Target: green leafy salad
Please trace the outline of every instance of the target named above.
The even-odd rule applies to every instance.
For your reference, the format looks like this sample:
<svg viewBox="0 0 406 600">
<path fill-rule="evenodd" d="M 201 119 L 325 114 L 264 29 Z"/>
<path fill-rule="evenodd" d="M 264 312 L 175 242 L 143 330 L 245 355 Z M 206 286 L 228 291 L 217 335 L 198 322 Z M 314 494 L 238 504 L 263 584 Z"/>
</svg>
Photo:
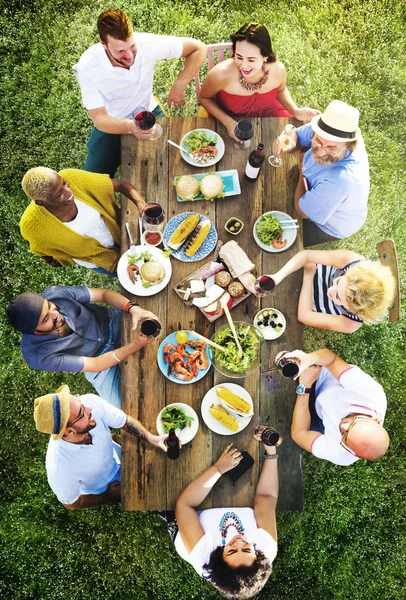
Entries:
<svg viewBox="0 0 406 600">
<path fill-rule="evenodd" d="M 183 429 L 186 427 L 190 427 L 194 418 L 186 415 L 185 411 L 180 407 L 174 406 L 163 409 L 161 416 L 161 420 L 163 427 L 165 433 L 169 433 L 170 429 Z"/>
<path fill-rule="evenodd" d="M 240 373 L 249 368 L 257 359 L 260 342 L 251 326 L 245 325 L 236 325 L 236 331 L 244 354 L 240 357 L 234 337 L 230 327 L 219 330 L 213 338 L 216 343 L 226 348 L 227 352 L 220 351 L 213 348 L 214 354 L 217 361 L 221 366 L 233 372 Z"/>
<path fill-rule="evenodd" d="M 257 234 L 260 241 L 267 245 L 271 245 L 274 240 L 282 231 L 282 227 L 280 223 L 273 215 L 269 214 L 265 214 L 258 223 L 256 229 Z"/>
<path fill-rule="evenodd" d="M 217 135 L 210 136 L 212 137 L 208 136 L 202 131 L 192 131 L 188 139 L 185 139 L 183 143 L 186 147 L 189 152 L 192 153 L 196 150 L 210 145 L 215 146 L 217 143 Z"/>
</svg>

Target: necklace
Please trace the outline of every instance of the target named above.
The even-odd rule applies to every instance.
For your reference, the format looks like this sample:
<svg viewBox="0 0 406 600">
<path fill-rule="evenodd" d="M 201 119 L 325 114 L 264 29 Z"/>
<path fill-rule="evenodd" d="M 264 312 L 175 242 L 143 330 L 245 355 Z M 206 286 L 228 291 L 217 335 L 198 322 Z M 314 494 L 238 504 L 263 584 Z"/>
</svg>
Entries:
<svg viewBox="0 0 406 600">
<path fill-rule="evenodd" d="M 254 91 L 259 89 L 264 85 L 265 85 L 269 77 L 269 73 L 270 72 L 265 69 L 265 65 L 263 63 L 262 68 L 262 70 L 264 74 L 260 80 L 258 82 L 254 83 L 250 83 L 246 81 L 243 75 L 241 70 L 239 68 L 239 79 L 240 83 L 246 90 L 250 91 Z"/>
<path fill-rule="evenodd" d="M 226 545 L 226 540 L 228 529 L 233 526 L 241 536 L 245 530 L 240 518 L 233 512 L 226 512 L 222 517 L 219 524 L 219 528 L 222 538 L 222 545 Z"/>
</svg>

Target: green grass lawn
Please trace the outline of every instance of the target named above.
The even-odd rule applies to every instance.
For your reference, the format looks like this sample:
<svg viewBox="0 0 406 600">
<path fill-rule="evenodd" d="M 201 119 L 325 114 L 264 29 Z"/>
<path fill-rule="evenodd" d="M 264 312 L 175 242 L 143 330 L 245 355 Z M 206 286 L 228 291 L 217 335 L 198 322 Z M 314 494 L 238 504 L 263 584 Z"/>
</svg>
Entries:
<svg viewBox="0 0 406 600">
<path fill-rule="evenodd" d="M 73 600 L 131 598 L 135 600 L 210 599 L 219 595 L 175 554 L 160 518 L 148 513 L 122 514 L 118 507 L 101 507 L 84 511 L 68 512 L 59 504 L 47 484 L 44 462 L 47 439 L 35 430 L 32 414 L 33 399 L 65 381 L 78 391 L 91 390 L 83 376 L 40 373 L 27 368 L 21 361 L 20 335 L 10 329 L 1 310 L 0 385 L 1 493 L 0 596 L 6 599 Z M 322 109 L 335 97 L 359 107 L 363 132 L 369 154 L 372 181 L 368 219 L 361 231 L 347 242 L 334 245 L 374 256 L 376 242 L 388 236 L 396 240 L 400 262 L 402 291 L 405 295 L 405 92 L 404 14 L 399 0 L 309 0 L 221 1 L 138 0 L 121 3 L 141 31 L 197 37 L 209 43 L 225 40 L 246 21 L 256 20 L 269 26 L 277 55 L 287 68 L 289 89 L 297 103 Z M 264 599 L 319 600 L 401 600 L 404 596 L 404 460 L 406 376 L 404 355 L 406 331 L 404 318 L 400 323 L 363 328 L 351 336 L 306 329 L 304 347 L 308 350 L 326 346 L 380 380 L 389 398 L 386 425 L 393 441 L 386 456 L 376 463 L 360 464 L 344 469 L 305 455 L 305 507 L 302 513 L 278 513 L 279 551 L 269 583 L 258 597 Z M 106 278 L 87 273 L 85 269 L 52 270 L 30 253 L 19 234 L 18 221 L 28 202 L 20 187 L 21 176 L 32 166 L 83 168 L 91 122 L 81 104 L 79 89 L 70 69 L 85 49 L 96 41 L 96 16 L 111 4 L 98 0 L 10 0 L 1 4 L 1 139 L 0 205 L 1 307 L 5 307 L 14 296 L 27 289 L 41 291 L 49 284 L 106 286 Z M 155 91 L 164 100 L 182 63 L 163 61 L 156 70 Z M 190 85 L 184 115 L 196 114 L 194 86 Z"/>
</svg>

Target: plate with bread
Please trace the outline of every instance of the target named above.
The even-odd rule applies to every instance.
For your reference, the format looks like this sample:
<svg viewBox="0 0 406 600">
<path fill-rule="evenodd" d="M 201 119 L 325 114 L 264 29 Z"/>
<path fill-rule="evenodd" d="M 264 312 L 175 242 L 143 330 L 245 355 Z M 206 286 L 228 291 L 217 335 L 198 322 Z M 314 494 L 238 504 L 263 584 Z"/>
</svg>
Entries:
<svg viewBox="0 0 406 600">
<path fill-rule="evenodd" d="M 171 277 L 172 272 L 172 268 L 170 260 L 164 256 L 163 252 L 159 248 L 143 245 L 133 246 L 122 255 L 117 266 L 117 276 L 122 286 L 129 292 L 138 296 L 149 296 L 157 294 L 166 287 Z"/>
<path fill-rule="evenodd" d="M 167 224 L 163 233 L 163 243 L 165 247 L 169 247 L 173 251 L 171 256 L 185 262 L 193 262 L 198 261 L 208 256 L 215 248 L 217 241 L 217 232 L 215 226 L 207 217 L 195 212 L 187 212 L 174 216 Z"/>
</svg>

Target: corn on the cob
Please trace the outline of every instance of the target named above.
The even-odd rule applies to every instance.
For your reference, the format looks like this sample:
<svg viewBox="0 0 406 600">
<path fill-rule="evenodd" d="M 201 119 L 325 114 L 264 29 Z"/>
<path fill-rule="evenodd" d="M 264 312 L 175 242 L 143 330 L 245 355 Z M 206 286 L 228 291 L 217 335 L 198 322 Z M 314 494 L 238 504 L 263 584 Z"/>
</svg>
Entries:
<svg viewBox="0 0 406 600">
<path fill-rule="evenodd" d="M 208 219 L 204 219 L 198 224 L 193 232 L 190 236 L 188 240 L 185 252 L 186 256 L 192 257 L 199 249 L 201 247 L 209 232 L 211 227 L 211 223 Z"/>
<path fill-rule="evenodd" d="M 234 417 L 226 410 L 220 405 L 212 404 L 209 410 L 211 416 L 221 423 L 226 427 L 231 430 L 235 432 L 239 431 L 240 427 L 240 424 L 236 418 Z"/>
<path fill-rule="evenodd" d="M 224 387 L 219 386 L 215 388 L 217 396 L 220 400 L 222 405 L 227 409 L 234 410 L 238 414 L 245 417 L 252 415 L 252 409 L 250 404 L 239 396 L 235 394 L 229 389 Z"/>
<path fill-rule="evenodd" d="M 181 222 L 175 230 L 171 236 L 168 242 L 168 246 L 175 250 L 179 248 L 198 225 L 200 217 L 197 213 L 192 213 Z"/>
</svg>

